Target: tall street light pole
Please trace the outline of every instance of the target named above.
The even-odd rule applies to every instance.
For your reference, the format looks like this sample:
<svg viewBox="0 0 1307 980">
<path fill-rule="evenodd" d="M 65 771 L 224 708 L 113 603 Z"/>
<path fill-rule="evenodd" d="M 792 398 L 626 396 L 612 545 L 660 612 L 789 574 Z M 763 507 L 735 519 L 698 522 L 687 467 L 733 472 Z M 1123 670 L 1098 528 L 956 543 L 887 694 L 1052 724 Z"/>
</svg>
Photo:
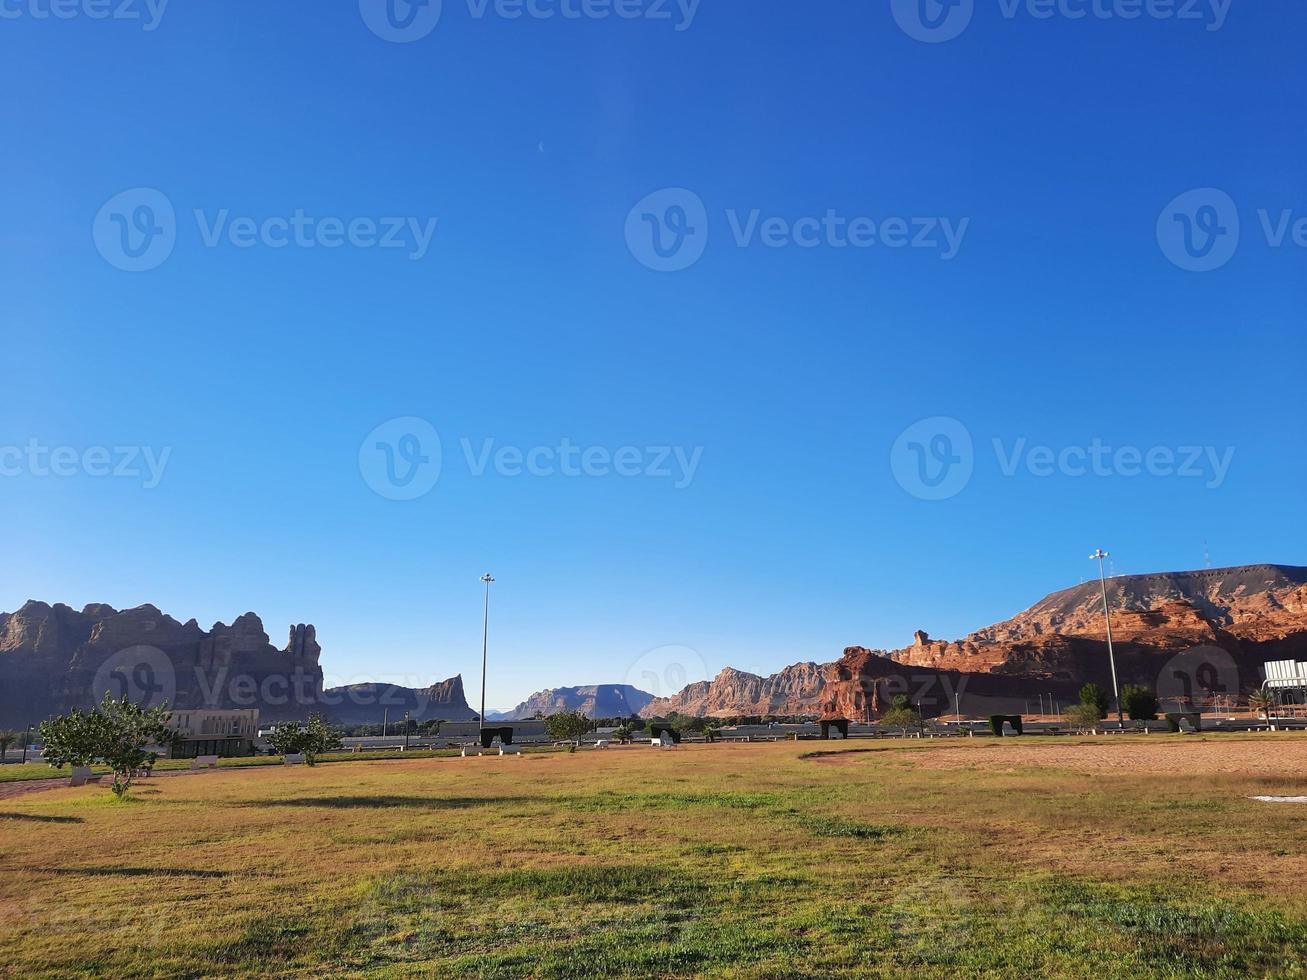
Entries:
<svg viewBox="0 0 1307 980">
<path fill-rule="evenodd" d="M 481 690 L 481 708 L 479 718 L 479 732 L 483 731 L 485 726 L 486 669 L 487 663 L 488 635 L 488 612 L 490 584 L 495 581 L 491 573 L 487 573 L 479 579 L 485 584 L 485 593 L 483 623 L 483 664 Z"/>
<path fill-rule="evenodd" d="M 1100 567 L 1100 586 L 1105 618 L 1106 634 L 1111 672 L 1113 692 L 1116 703 L 1119 724 L 1123 729 L 1124 721 L 1117 679 L 1110 622 L 1110 612 L 1106 590 L 1105 581 L 1104 561 L 1110 554 L 1099 548 L 1090 556 L 1091 560 L 1097 560 Z"/>
</svg>

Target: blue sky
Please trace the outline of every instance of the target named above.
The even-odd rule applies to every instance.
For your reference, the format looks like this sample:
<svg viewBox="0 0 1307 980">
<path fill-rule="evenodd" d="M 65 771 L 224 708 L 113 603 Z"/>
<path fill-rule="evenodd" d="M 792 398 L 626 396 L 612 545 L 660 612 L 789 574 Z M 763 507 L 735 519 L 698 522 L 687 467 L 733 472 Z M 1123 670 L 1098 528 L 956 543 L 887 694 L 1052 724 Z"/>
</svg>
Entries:
<svg viewBox="0 0 1307 980">
<path fill-rule="evenodd" d="M 255 609 L 279 645 L 290 621 L 316 623 L 329 677 L 430 681 L 462 672 L 478 697 L 481 573 L 494 571 L 489 704 L 507 707 L 539 687 L 697 674 L 836 658 L 845 645 L 904 646 L 917 627 L 947 638 L 984 626 L 1092 573 L 1090 550 L 1111 549 L 1119 573 L 1202 567 L 1206 540 L 1213 563 L 1306 562 L 1303 376 L 1307 193 L 1302 5 L 1285 2 L 1177 5 L 1200 19 L 1159 16 L 1168 5 L 1043 6 L 981 0 L 946 12 L 958 36 L 920 40 L 898 25 L 889 0 L 843 6 L 702 0 L 693 12 L 633 3 L 634 17 L 506 17 L 515 8 L 447 0 L 434 30 L 396 44 L 374 5 L 229 2 L 114 8 L 139 19 L 92 17 L 93 0 L 47 18 L 48 0 L 6 0 L 0 31 L 3 327 L 6 368 L 0 427 L 0 500 L 7 518 L 0 609 L 28 600 L 155 605 L 206 625 Z M 138 272 L 120 245 L 165 224 L 172 249 Z M 692 229 L 679 271 L 658 271 L 653 231 L 672 244 L 683 212 Z M 589 475 L 563 475 L 563 444 L 591 450 Z M 438 480 L 430 441 L 389 420 L 424 419 L 440 438 Z M 286 230 L 298 214 L 313 226 L 298 245 Z M 872 241 L 838 247 L 853 221 Z M 398 467 L 392 480 L 377 444 L 389 440 Z M 144 454 L 167 460 L 153 487 Z M 66 448 L 60 476 L 40 456 Z"/>
</svg>

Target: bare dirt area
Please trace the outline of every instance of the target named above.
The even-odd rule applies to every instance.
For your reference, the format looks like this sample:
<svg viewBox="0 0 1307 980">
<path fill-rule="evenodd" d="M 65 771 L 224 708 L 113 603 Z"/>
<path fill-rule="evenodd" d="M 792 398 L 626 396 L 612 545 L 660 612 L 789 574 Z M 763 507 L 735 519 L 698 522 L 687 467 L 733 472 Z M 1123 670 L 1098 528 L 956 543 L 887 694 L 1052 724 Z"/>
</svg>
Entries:
<svg viewBox="0 0 1307 980">
<path fill-rule="evenodd" d="M 903 757 L 920 769 L 949 770 L 981 768 L 1008 771 L 1019 768 L 1051 768 L 1084 772 L 1124 769 L 1134 773 L 1230 773 L 1248 775 L 1301 775 L 1307 784 L 1307 737 L 1267 735 L 1245 736 L 1113 736 L 1076 742 L 1037 737 L 975 740 L 903 753 Z M 837 755 L 818 757 L 818 761 L 852 763 L 884 755 L 855 750 Z"/>
</svg>

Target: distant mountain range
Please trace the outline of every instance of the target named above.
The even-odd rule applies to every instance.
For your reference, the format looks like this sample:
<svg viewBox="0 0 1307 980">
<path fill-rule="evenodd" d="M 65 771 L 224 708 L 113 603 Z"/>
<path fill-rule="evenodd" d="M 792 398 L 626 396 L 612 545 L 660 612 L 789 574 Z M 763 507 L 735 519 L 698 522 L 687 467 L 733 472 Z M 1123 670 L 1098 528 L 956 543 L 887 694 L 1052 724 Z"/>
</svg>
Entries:
<svg viewBox="0 0 1307 980">
<path fill-rule="evenodd" d="M 815 711 L 820 704 L 825 687 L 825 672 L 829 666 L 811 662 L 803 662 L 785 668 L 779 672 L 765 677 L 726 667 L 713 680 L 692 683 L 670 697 L 651 700 L 640 713 L 646 717 L 662 717 L 672 712 L 693 716 L 761 715 L 770 714 L 797 714 Z"/>
<path fill-rule="evenodd" d="M 653 696 L 630 685 L 618 684 L 614 685 L 595 685 L 546 689 L 532 695 L 513 709 L 498 716 L 500 720 L 530 719 L 538 715 L 547 716 L 564 711 L 579 712 L 590 718 L 606 718 L 629 717 L 637 715 L 653 700 Z"/>
<path fill-rule="evenodd" d="M 417 689 L 388 684 L 369 683 L 330 688 L 323 692 L 322 699 L 326 711 L 338 724 L 349 725 L 379 724 L 386 720 L 392 723 L 401 721 L 406 713 L 413 721 L 424 722 L 435 719 L 454 721 L 475 720 L 478 714 L 466 702 L 461 674 L 428 687 Z"/>
<path fill-rule="evenodd" d="M 291 625 L 285 648 L 275 648 L 254 612 L 204 631 L 194 619 L 182 623 L 149 604 L 121 611 L 100 603 L 81 609 L 30 601 L 15 613 L 0 613 L 0 727 L 21 728 L 75 707 L 90 707 L 105 692 L 186 708 L 258 707 L 262 723 L 322 711 L 341 724 L 379 723 L 384 718 L 473 720 L 459 675 L 420 690 L 376 683 L 324 689 L 314 626 Z M 1020 709 L 1023 700 L 1052 694 L 1069 700 L 1083 682 L 1109 683 L 1101 594 L 1096 581 L 1050 594 L 1028 610 L 955 641 L 935 640 L 919 629 L 911 645 L 893 651 L 848 647 L 836 662 L 800 662 L 766 677 L 726 668 L 711 681 L 694 682 L 671 697 L 657 699 L 628 685 L 596 685 L 542 690 L 499 717 L 516 719 L 574 709 L 591 717 L 658 716 L 674 711 L 694 715 L 735 715 L 841 713 L 849 717 L 874 717 L 894 693 L 915 689 L 928 710 Z M 1261 665 L 1267 660 L 1307 660 L 1307 567 L 1251 564 L 1232 568 L 1115 577 L 1107 583 L 1120 682 L 1245 692 L 1261 684 Z"/>
</svg>

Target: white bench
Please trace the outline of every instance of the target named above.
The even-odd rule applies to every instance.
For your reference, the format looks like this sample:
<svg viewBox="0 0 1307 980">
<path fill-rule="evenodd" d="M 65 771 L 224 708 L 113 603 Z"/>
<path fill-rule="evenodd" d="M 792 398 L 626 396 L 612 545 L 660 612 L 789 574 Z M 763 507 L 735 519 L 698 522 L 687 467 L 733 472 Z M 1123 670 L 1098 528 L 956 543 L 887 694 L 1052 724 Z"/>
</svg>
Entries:
<svg viewBox="0 0 1307 980">
<path fill-rule="evenodd" d="M 71 771 L 70 782 L 70 786 L 75 787 L 79 787 L 89 783 L 98 783 L 100 777 L 94 775 L 89 767 L 73 767 Z"/>
<path fill-rule="evenodd" d="M 521 750 L 520 746 L 514 745 L 505 745 L 501 744 L 499 747 L 499 756 L 514 755 L 521 756 Z"/>
<path fill-rule="evenodd" d="M 479 756 L 483 753 L 480 744 L 476 745 L 464 745 L 461 750 L 461 757 Z"/>
<path fill-rule="evenodd" d="M 218 759 L 217 755 L 208 755 L 206 756 L 197 756 L 192 760 L 190 770 L 197 770 L 217 767 Z"/>
<path fill-rule="evenodd" d="M 305 763 L 305 756 L 301 753 L 292 753 L 284 755 L 283 759 L 283 765 L 299 765 Z"/>
<path fill-rule="evenodd" d="M 661 748 L 676 748 L 676 743 L 670 734 L 663 732 L 656 738 L 651 740 L 651 746 Z"/>
<path fill-rule="evenodd" d="M 595 744 L 595 749 L 607 749 L 611 743 L 608 740 L 598 740 Z"/>
</svg>

